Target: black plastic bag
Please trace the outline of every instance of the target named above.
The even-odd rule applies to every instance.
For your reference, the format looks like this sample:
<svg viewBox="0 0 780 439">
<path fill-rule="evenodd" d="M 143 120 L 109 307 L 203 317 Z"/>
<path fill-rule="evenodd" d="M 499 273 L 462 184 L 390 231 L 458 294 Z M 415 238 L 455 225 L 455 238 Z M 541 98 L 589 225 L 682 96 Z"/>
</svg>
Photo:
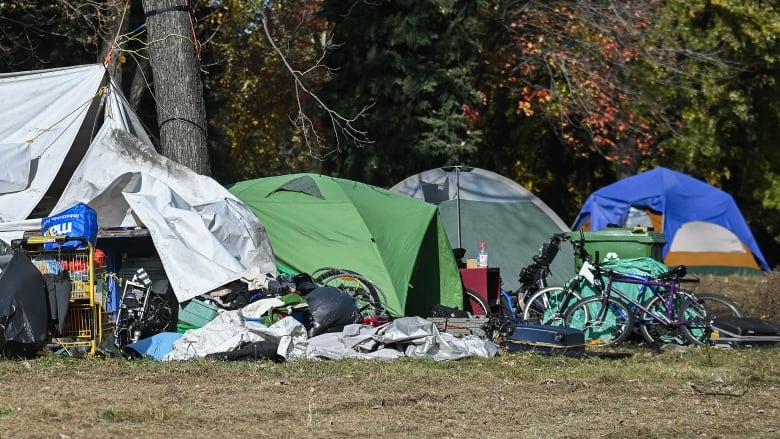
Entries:
<svg viewBox="0 0 780 439">
<path fill-rule="evenodd" d="M 341 331 L 345 325 L 362 322 L 362 317 L 355 300 L 351 295 L 338 288 L 330 286 L 321 286 L 313 290 L 305 296 L 311 320 L 311 328 L 308 333 L 311 337 L 328 332 Z"/>
<path fill-rule="evenodd" d="M 0 275 L 0 325 L 4 333 L 0 341 L 0 350 L 4 356 L 31 356 L 40 348 L 44 346 L 48 333 L 47 329 L 49 317 L 45 283 L 42 274 L 21 250 L 16 250 L 11 260 Z"/>
</svg>

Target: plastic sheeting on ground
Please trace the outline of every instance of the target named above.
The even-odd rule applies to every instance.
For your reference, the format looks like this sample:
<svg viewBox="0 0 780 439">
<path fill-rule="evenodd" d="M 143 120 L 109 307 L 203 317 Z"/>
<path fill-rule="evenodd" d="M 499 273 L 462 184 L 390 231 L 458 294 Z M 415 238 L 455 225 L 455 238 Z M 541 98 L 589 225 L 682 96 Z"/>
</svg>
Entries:
<svg viewBox="0 0 780 439">
<path fill-rule="evenodd" d="M 231 351 L 246 343 L 265 341 L 274 341 L 279 343 L 277 354 L 286 359 L 302 356 L 304 351 L 307 338 L 305 327 L 292 317 L 287 317 L 268 327 L 254 320 L 260 317 L 271 308 L 280 306 L 284 303 L 277 299 L 264 299 L 257 302 L 257 307 L 269 307 L 264 311 L 250 312 L 244 308 L 240 310 L 226 311 L 219 314 L 211 321 L 201 328 L 189 330 L 173 344 L 173 350 L 164 357 L 164 361 L 186 360 L 206 357 L 206 355 Z"/>
<path fill-rule="evenodd" d="M 257 313 L 241 310 L 224 312 L 201 328 L 188 331 L 173 343 L 173 350 L 163 357 L 163 361 L 172 361 L 204 358 L 209 355 L 234 350 L 247 343 L 263 341 L 279 341 L 278 355 L 287 360 L 341 359 L 348 358 L 391 360 L 402 357 L 437 360 L 455 360 L 470 357 L 492 357 L 498 353 L 498 348 L 492 341 L 472 336 L 459 338 L 447 333 L 440 333 L 434 323 L 421 317 L 402 317 L 380 327 L 357 324 L 347 325 L 342 332 L 322 334 L 311 338 L 307 338 L 305 326 L 292 317 L 286 317 L 268 327 L 254 321 L 246 320 Z"/>
<path fill-rule="evenodd" d="M 347 325 L 342 333 L 324 334 L 311 338 L 306 353 L 306 359 L 321 358 L 335 359 L 346 358 L 379 359 L 389 360 L 405 356 L 411 358 L 441 360 L 455 360 L 470 357 L 492 357 L 498 353 L 498 348 L 492 341 L 473 336 L 468 336 L 460 338 L 448 333 L 439 332 L 435 323 L 421 317 L 402 317 L 378 328 L 359 324 Z"/>
</svg>

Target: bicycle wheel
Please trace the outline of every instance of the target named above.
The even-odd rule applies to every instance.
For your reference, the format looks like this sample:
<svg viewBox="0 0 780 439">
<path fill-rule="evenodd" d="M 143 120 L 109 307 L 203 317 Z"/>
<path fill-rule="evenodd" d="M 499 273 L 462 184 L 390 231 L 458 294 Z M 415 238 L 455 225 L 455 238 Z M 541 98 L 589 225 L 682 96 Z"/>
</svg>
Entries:
<svg viewBox="0 0 780 439">
<path fill-rule="evenodd" d="M 473 290 L 464 287 L 463 305 L 465 310 L 472 316 L 487 317 L 491 317 L 492 313 L 487 302 L 480 294 Z"/>
<path fill-rule="evenodd" d="M 386 309 L 386 297 L 381 289 L 367 278 L 349 271 L 342 271 L 341 273 L 332 275 L 319 281 L 322 286 L 332 286 L 348 293 L 354 298 L 362 315 L 366 317 L 373 316 L 385 316 L 387 312 Z"/>
<path fill-rule="evenodd" d="M 707 308 L 714 317 L 743 317 L 744 315 L 743 311 L 731 300 L 721 295 L 706 293 L 694 294 L 700 301 L 702 301 Z"/>
<path fill-rule="evenodd" d="M 359 273 L 350 270 L 332 267 L 323 267 L 313 271 L 310 275 L 314 281 L 320 284 L 325 280 L 334 276 L 346 274 L 359 275 Z"/>
<path fill-rule="evenodd" d="M 711 332 L 712 315 L 705 304 L 701 302 L 698 298 L 693 297 L 685 299 L 681 306 L 680 317 L 686 321 L 686 324 L 679 326 L 681 334 L 691 343 L 697 345 L 704 345 L 709 343 Z"/>
<path fill-rule="evenodd" d="M 542 324 L 547 324 L 560 326 L 563 322 L 562 316 L 565 310 L 581 299 L 581 297 L 578 292 L 572 289 L 567 290 L 563 287 L 556 286 L 542 289 L 530 296 L 523 306 L 523 320 L 525 323 Z"/>
<path fill-rule="evenodd" d="M 604 299 L 599 296 L 591 296 L 580 300 L 570 307 L 566 312 L 563 319 L 565 325 L 582 330 L 587 344 L 603 346 L 615 345 L 624 341 L 631 335 L 633 327 L 633 314 L 623 302 L 612 298 Z"/>
<path fill-rule="evenodd" d="M 669 326 L 661 324 L 655 316 L 661 315 L 674 317 L 680 314 L 680 304 L 682 300 L 678 299 L 677 310 L 673 310 L 669 312 L 668 302 L 662 298 L 654 297 L 642 305 L 650 312 L 642 311 L 639 316 L 638 325 L 643 337 L 648 344 L 655 346 L 661 344 L 673 343 L 683 345 L 688 343 L 688 339 L 681 333 L 679 326 Z"/>
<path fill-rule="evenodd" d="M 176 330 L 176 322 L 172 320 L 173 313 L 171 306 L 166 297 L 149 291 L 150 296 L 143 312 L 139 326 L 144 332 L 145 336 L 153 335 L 162 332 Z"/>
</svg>

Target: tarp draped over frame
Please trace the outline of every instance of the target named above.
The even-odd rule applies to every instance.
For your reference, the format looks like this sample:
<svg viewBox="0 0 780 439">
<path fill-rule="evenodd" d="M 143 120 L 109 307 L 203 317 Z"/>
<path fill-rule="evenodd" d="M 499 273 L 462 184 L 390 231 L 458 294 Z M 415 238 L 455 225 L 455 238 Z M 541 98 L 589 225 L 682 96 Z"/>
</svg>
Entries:
<svg viewBox="0 0 780 439">
<path fill-rule="evenodd" d="M 73 68 L 56 69 L 39 72 L 13 73 L 0 75 L 0 95 L 2 102 L 0 109 L 0 144 L 25 143 L 29 146 L 29 158 L 26 163 L 31 179 L 24 189 L 16 192 L 3 194 L 0 204 L 0 221 L 25 220 L 46 193 L 66 159 L 89 113 L 93 115 L 99 99 L 95 99 L 105 79 L 105 68 L 92 65 Z M 23 162 L 12 164 L 6 161 L 0 172 L 0 179 L 5 179 L 2 175 L 24 166 Z"/>
<path fill-rule="evenodd" d="M 104 229 L 119 227 L 147 227 L 162 261 L 166 274 L 179 301 L 185 301 L 237 279 L 278 274 L 266 232 L 256 216 L 224 187 L 209 177 L 199 175 L 157 153 L 137 117 L 108 77 L 102 64 L 69 68 L 0 75 L 0 97 L 4 104 L 0 109 L 0 144 L 9 145 L 22 143 L 29 146 L 30 159 L 22 153 L 4 157 L 4 168 L 28 168 L 30 182 L 21 190 L 0 194 L 0 238 L 6 241 L 22 237 L 26 231 L 40 231 L 40 217 L 64 210 L 82 201 L 97 211 L 99 226 Z M 10 182 L 10 189 L 18 188 L 21 174 L 0 170 L 0 190 L 4 182 Z"/>
</svg>

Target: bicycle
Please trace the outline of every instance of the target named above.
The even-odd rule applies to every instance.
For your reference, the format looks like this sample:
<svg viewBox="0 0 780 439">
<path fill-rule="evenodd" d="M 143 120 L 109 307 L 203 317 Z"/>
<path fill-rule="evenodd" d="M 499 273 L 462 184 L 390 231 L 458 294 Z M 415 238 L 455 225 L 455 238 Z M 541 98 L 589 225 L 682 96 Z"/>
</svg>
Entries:
<svg viewBox="0 0 780 439">
<path fill-rule="evenodd" d="M 502 288 L 499 289 L 499 315 L 493 316 L 485 300 L 475 292 L 468 289 L 464 289 L 464 308 L 474 314 L 491 318 L 490 329 L 496 334 L 512 333 L 515 324 L 523 322 L 524 300 L 540 291 L 560 291 L 564 287 L 548 287 L 547 278 L 550 273 L 550 265 L 560 250 L 560 242 L 568 239 L 565 233 L 552 234 L 550 239 L 541 246 L 537 254 L 532 257 L 532 262 L 521 270 L 519 277 L 520 287 L 515 291 L 507 291 Z M 456 258 L 460 255 L 456 251 Z"/>
<path fill-rule="evenodd" d="M 597 263 L 593 264 L 586 259 L 580 272 L 587 282 L 596 289 L 597 295 L 582 298 L 570 306 L 564 306 L 562 311 L 562 324 L 582 330 L 589 344 L 605 346 L 619 344 L 627 339 L 637 324 L 644 339 L 651 344 L 674 342 L 702 345 L 708 341 L 713 317 L 703 302 L 690 291 L 680 288 L 680 280 L 685 274 L 685 266 L 678 266 L 658 276 L 631 274 L 604 268 Z M 641 292 L 634 297 L 615 285 L 619 283 L 639 286 Z M 642 301 L 642 297 L 648 291 L 651 297 Z"/>
<path fill-rule="evenodd" d="M 553 291 L 562 289 L 562 287 L 548 287 L 547 278 L 550 273 L 550 265 L 559 251 L 560 242 L 567 239 L 565 233 L 553 234 L 549 241 L 542 245 L 537 254 L 533 256 L 531 264 L 522 268 L 518 279 L 520 286 L 516 291 L 507 291 L 501 288 L 499 294 L 500 319 L 516 322 L 523 321 L 524 301 L 538 291 L 549 289 Z M 464 303 L 473 309 L 478 309 L 477 313 L 490 315 L 489 309 L 480 296 L 476 300 L 474 291 L 464 291 Z M 460 255 L 456 251 L 456 258 Z M 487 312 L 481 312 L 483 308 Z"/>
<path fill-rule="evenodd" d="M 597 279 L 593 272 L 593 259 L 584 247 L 584 236 L 579 241 L 571 240 L 576 256 L 587 263 L 583 265 L 577 276 L 568 282 L 566 287 L 554 287 L 548 290 L 541 290 L 530 297 L 524 310 L 524 318 L 526 322 L 556 325 L 563 325 L 566 311 L 577 302 L 583 299 L 584 294 L 580 285 L 584 282 L 588 282 L 587 278 Z M 696 299 L 704 305 L 713 316 L 725 315 L 738 316 L 744 315 L 738 306 L 726 297 L 714 294 L 695 294 Z M 658 337 L 652 335 L 653 332 L 660 332 L 657 328 L 651 329 L 653 325 L 644 325 L 641 320 L 642 316 L 638 307 L 630 305 L 631 311 L 635 316 L 634 323 L 634 328 L 641 332 L 644 339 L 650 343 L 657 343 L 659 338 L 663 341 L 682 341 L 679 336 L 675 339 L 667 333 L 662 334 Z M 682 288 L 681 283 L 699 283 L 698 278 L 686 278 L 686 268 L 682 265 L 655 277 L 655 280 L 667 281 L 676 283 L 676 288 L 688 295 L 694 295 L 693 290 Z M 639 287 L 638 298 L 644 294 L 649 285 Z M 652 276 L 645 276 L 642 280 L 647 281 L 651 280 Z M 657 291 L 659 286 L 653 286 Z"/>
<path fill-rule="evenodd" d="M 387 303 L 387 298 L 384 292 L 378 285 L 367 278 L 354 271 L 345 269 L 330 267 L 323 267 L 314 271 L 311 275 L 312 279 L 319 285 L 324 286 L 333 286 L 351 295 L 355 300 L 358 306 L 360 313 L 366 318 L 388 318 Z"/>
<path fill-rule="evenodd" d="M 580 293 L 573 289 L 562 286 L 546 286 L 546 274 L 543 281 L 539 275 L 538 287 L 525 290 L 520 306 L 522 313 L 522 320 L 527 323 L 546 324 L 560 324 L 561 313 L 556 311 L 564 305 L 570 305 L 581 299 Z M 575 255 L 585 260 L 590 258 L 582 242 L 572 241 L 566 233 L 553 235 L 550 244 L 555 242 L 553 258 L 557 253 L 561 241 L 571 241 Z M 550 250 L 545 253 L 544 248 L 539 254 L 547 253 L 546 265 L 549 271 L 549 265 L 552 261 Z M 566 284 L 579 283 L 583 278 L 582 272 Z"/>
<path fill-rule="evenodd" d="M 514 322 L 520 322 L 523 318 L 522 312 L 524 300 L 536 292 L 547 288 L 562 289 L 562 287 L 548 287 L 547 278 L 550 273 L 550 265 L 559 251 L 560 242 L 567 239 L 567 235 L 563 233 L 552 234 L 548 242 L 544 243 L 540 248 L 537 254 L 533 256 L 531 264 L 522 268 L 518 279 L 520 286 L 516 291 L 507 291 L 500 287 L 499 296 L 499 304 L 500 314 L 496 317 Z M 487 302 L 477 292 L 464 287 L 464 309 L 472 315 L 489 317 L 493 314 Z M 466 250 L 460 248 L 454 248 L 453 252 L 456 260 L 460 262 Z"/>
</svg>

